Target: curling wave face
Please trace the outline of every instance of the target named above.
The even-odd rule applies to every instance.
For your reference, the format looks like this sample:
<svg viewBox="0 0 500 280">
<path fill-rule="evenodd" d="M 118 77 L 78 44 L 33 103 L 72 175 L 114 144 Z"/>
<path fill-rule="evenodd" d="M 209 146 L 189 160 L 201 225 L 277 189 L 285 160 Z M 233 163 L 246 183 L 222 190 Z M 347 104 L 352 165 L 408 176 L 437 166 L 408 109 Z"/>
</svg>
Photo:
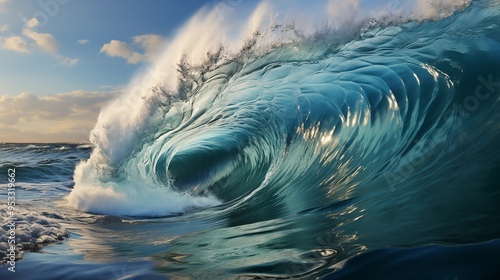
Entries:
<svg viewBox="0 0 500 280">
<path fill-rule="evenodd" d="M 497 168 L 498 149 L 492 144 L 499 140 L 499 89 L 494 82 L 500 79 L 500 30 L 498 26 L 499 7 L 495 2 L 451 3 L 441 0 L 441 13 L 406 13 L 405 23 L 401 23 L 401 14 L 389 16 L 383 13 L 374 21 L 373 14 L 354 24 L 355 32 L 347 32 L 334 26 L 308 34 L 293 26 L 293 35 L 276 38 L 276 34 L 290 32 L 290 25 L 273 26 L 273 31 L 255 33 L 237 54 L 228 57 L 223 49 L 215 50 L 203 64 L 179 62 L 180 77 L 173 85 L 169 80 L 178 73 L 161 70 L 166 76 L 158 83 L 158 76 L 148 74 L 138 80 L 140 91 L 135 85 L 122 97 L 103 110 L 91 138 L 95 147 L 90 159 L 78 165 L 75 174 L 75 187 L 67 199 L 70 205 L 86 211 L 122 215 L 161 216 L 220 205 L 216 211 L 240 213 L 253 210 L 276 218 L 356 199 L 357 208 L 381 212 L 393 210 L 388 202 L 421 199 L 423 204 L 431 204 L 455 188 L 461 190 L 454 194 L 455 208 L 474 209 L 464 201 L 472 195 L 483 201 L 486 212 L 499 210 L 481 196 L 479 189 L 491 189 L 495 179 L 479 184 L 471 183 L 470 166 L 487 171 Z M 163 65 L 176 46 L 167 46 L 167 52 L 157 65 Z M 194 18 L 188 26 L 203 16 L 211 20 L 212 14 L 205 11 Z M 382 214 L 365 225 L 379 223 Z M 424 216 L 424 208 L 411 210 Z M 449 217 L 461 214 L 450 210 Z"/>
</svg>

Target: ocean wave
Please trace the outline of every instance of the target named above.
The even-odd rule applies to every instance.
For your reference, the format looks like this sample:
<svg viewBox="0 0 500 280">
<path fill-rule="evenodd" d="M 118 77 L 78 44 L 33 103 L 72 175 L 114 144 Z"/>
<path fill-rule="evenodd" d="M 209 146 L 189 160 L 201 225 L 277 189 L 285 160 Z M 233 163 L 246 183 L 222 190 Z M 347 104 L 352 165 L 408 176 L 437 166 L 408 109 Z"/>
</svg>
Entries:
<svg viewBox="0 0 500 280">
<path fill-rule="evenodd" d="M 380 197 L 413 192 L 414 180 L 428 179 L 427 184 L 435 186 L 439 177 L 454 177 L 458 166 L 475 162 L 474 157 L 481 155 L 484 161 L 477 166 L 493 166 L 499 152 L 492 144 L 498 141 L 499 93 L 496 81 L 500 80 L 500 42 L 498 22 L 499 6 L 492 1 L 438 1 L 431 5 L 424 1 L 413 1 L 397 7 L 384 6 L 367 11 L 368 3 L 347 0 L 343 6 L 323 7 L 332 20 L 320 28 L 312 28 L 320 17 L 308 17 L 296 21 L 279 18 L 264 20 L 275 8 L 271 2 L 261 2 L 240 24 L 244 40 L 225 42 L 221 38 L 231 33 L 221 25 L 235 15 L 220 19 L 216 10 L 203 10 L 192 18 L 173 41 L 157 64 L 131 83 L 129 90 L 102 111 L 90 139 L 94 147 L 90 159 L 78 165 L 75 171 L 75 187 L 67 199 L 70 206 L 90 212 L 124 215 L 159 216 L 219 205 L 217 212 L 271 207 L 283 215 L 326 206 L 356 197 Z M 345 9 L 357 11 L 358 18 L 338 16 Z M 210 54 L 201 62 L 196 59 L 202 49 Z M 178 69 L 163 68 L 172 61 L 178 61 Z M 367 208 L 377 208 L 381 200 L 375 200 Z M 444 194 L 449 190 L 436 189 L 433 195 Z M 313 12 L 319 13 L 320 4 L 315 3 Z M 188 46 L 194 37 L 199 41 L 192 47 Z M 201 25 L 206 26 L 201 34 L 195 30 Z M 462 191 L 465 196 L 475 190 Z"/>
</svg>

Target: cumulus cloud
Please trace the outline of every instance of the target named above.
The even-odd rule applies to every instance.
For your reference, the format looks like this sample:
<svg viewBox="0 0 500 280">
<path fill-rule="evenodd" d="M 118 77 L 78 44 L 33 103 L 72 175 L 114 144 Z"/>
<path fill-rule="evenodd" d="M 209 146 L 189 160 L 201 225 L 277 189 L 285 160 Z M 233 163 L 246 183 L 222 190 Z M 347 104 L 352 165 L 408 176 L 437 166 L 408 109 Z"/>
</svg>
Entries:
<svg viewBox="0 0 500 280">
<path fill-rule="evenodd" d="M 146 34 L 148 35 L 142 35 L 133 37 L 133 42 L 141 47 L 144 51 L 144 52 L 141 56 L 139 61 L 142 60 L 152 60 L 158 49 L 164 42 L 164 38 L 162 36 L 158 35 L 150 34 Z"/>
<path fill-rule="evenodd" d="M 39 22 L 37 18 L 32 18 L 28 20 L 27 20 L 25 24 L 25 27 L 28 29 L 34 28 L 38 26 L 39 24 Z"/>
<path fill-rule="evenodd" d="M 22 53 L 26 53 L 30 52 L 28 45 L 24 39 L 22 37 L 18 36 L 13 36 L 11 37 L 0 37 L 0 48 L 16 52 Z"/>
<path fill-rule="evenodd" d="M 83 142 L 88 141 L 88 135 L 86 134 L 95 124 L 101 107 L 117 95 L 119 91 L 101 91 L 91 92 L 79 90 L 72 92 L 46 96 L 38 96 L 28 93 L 22 93 L 16 96 L 6 95 L 0 95 L 0 142 Z"/>
<path fill-rule="evenodd" d="M 86 39 L 82 39 L 77 41 L 79 43 L 77 44 L 84 45 L 90 43 L 90 40 Z"/>
<path fill-rule="evenodd" d="M 30 39 L 34 42 L 37 47 L 46 52 L 52 53 L 56 53 L 59 47 L 59 43 L 53 35 L 45 33 L 40 33 L 35 31 L 34 28 L 38 26 L 39 22 L 36 18 L 32 18 L 26 23 L 26 27 L 23 31 L 23 35 Z"/>
<path fill-rule="evenodd" d="M 53 35 L 45 33 L 39 33 L 28 29 L 26 30 L 25 30 L 23 34 L 27 37 L 34 41 L 37 47 L 46 52 L 52 53 L 56 53 L 59 47 L 59 43 L 55 38 Z"/>
<path fill-rule="evenodd" d="M 111 57 L 119 57 L 124 58 L 126 59 L 132 55 L 133 51 L 131 47 L 126 43 L 121 41 L 116 40 L 112 40 L 108 43 L 104 44 L 100 51 L 101 53 L 105 53 L 107 55 Z"/>
<path fill-rule="evenodd" d="M 36 18 L 32 18 L 26 21 L 25 26 L 22 32 L 22 35 L 0 36 L 0 49 L 3 49 L 20 53 L 30 53 L 34 50 L 38 49 L 52 55 L 59 60 L 62 65 L 67 65 L 69 66 L 74 65 L 79 62 L 79 59 L 66 57 L 59 54 L 58 51 L 60 44 L 58 40 L 51 34 L 38 32 L 37 29 L 39 22 Z M 0 33 L 9 31 L 9 27 L 3 24 L 0 28 Z"/>
<path fill-rule="evenodd" d="M 125 42 L 117 40 L 112 40 L 108 43 L 104 44 L 99 53 L 103 53 L 111 57 L 119 57 L 127 60 L 128 64 L 136 64 L 142 61 L 151 61 L 156 56 L 160 46 L 164 43 L 164 39 L 162 36 L 154 34 L 146 34 L 138 36 L 132 37 L 132 42 L 130 43 Z"/>
</svg>

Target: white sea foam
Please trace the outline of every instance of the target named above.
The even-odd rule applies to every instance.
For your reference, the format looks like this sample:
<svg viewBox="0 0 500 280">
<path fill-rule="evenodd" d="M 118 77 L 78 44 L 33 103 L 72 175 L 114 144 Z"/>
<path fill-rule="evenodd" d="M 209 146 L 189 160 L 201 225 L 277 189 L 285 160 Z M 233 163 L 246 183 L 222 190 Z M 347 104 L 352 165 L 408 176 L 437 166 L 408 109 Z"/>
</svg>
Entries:
<svg viewBox="0 0 500 280">
<path fill-rule="evenodd" d="M 190 208 L 200 208 L 212 206 L 220 204 L 219 200 L 212 196 L 194 197 L 186 193 L 180 193 L 172 190 L 167 187 L 163 188 L 139 182 L 132 182 L 122 183 L 110 182 L 104 183 L 96 180 L 95 184 L 81 185 L 73 191 L 67 199 L 70 206 L 89 212 L 119 215 L 140 216 L 164 216 L 182 212 Z"/>
<path fill-rule="evenodd" d="M 0 227 L 0 263 L 7 260 L 7 254 L 11 245 L 14 245 L 17 259 L 21 258 L 24 251 L 32 250 L 36 250 L 44 245 L 55 242 L 69 236 L 69 232 L 56 221 L 56 219 L 49 217 L 52 215 L 45 213 L 45 215 L 32 210 L 27 209 L 17 206 L 13 216 L 10 216 L 6 209 L 0 209 L 0 218 L 2 221 L 2 227 Z M 9 243 L 9 236 L 15 236 L 15 244 Z M 9 228 L 13 221 L 15 228 Z M 9 233 L 13 230 L 14 234 Z"/>
</svg>

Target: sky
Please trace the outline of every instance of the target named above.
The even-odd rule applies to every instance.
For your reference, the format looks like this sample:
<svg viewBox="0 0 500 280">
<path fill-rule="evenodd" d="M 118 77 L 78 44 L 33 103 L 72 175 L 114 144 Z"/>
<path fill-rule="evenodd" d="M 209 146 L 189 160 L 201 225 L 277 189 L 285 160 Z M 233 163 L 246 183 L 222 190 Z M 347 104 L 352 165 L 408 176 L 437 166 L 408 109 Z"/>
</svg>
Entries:
<svg viewBox="0 0 500 280">
<path fill-rule="evenodd" d="M 88 135 L 95 123 L 101 107 L 114 97 L 127 85 L 136 72 L 154 59 L 162 47 L 189 18 L 203 6 L 217 5 L 217 1 L 173 1 L 151 0 L 145 1 L 124 0 L 0 0 L 0 142 L 88 142 Z"/>
</svg>

